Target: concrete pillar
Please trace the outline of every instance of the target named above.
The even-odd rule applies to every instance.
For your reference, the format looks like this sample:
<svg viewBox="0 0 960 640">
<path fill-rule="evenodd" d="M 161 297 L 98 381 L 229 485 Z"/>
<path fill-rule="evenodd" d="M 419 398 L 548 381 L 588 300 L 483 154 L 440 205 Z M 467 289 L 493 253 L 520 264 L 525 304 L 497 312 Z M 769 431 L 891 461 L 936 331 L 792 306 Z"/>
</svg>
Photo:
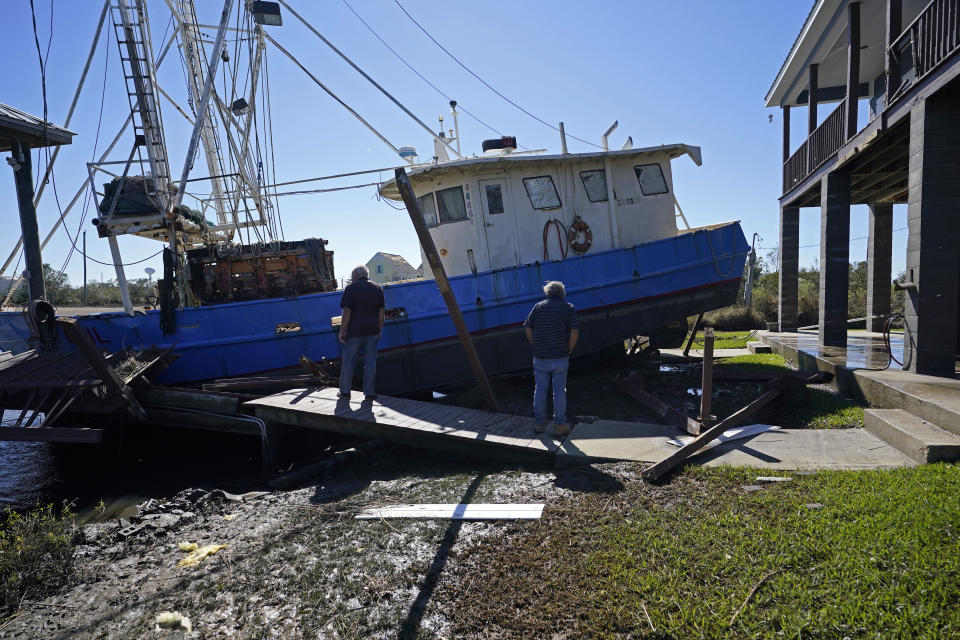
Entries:
<svg viewBox="0 0 960 640">
<path fill-rule="evenodd" d="M 778 308 L 779 332 L 796 332 L 798 325 L 798 272 L 799 250 L 799 207 L 781 207 L 780 222 L 779 255 L 780 261 L 778 271 L 779 285 Z"/>
<path fill-rule="evenodd" d="M 958 347 L 958 316 L 960 309 L 960 227 L 958 220 L 960 204 L 960 83 L 955 82 L 933 96 L 914 105 L 910 117 L 907 268 L 906 280 L 916 284 L 916 288 L 907 292 L 905 311 L 905 368 L 918 373 L 948 376 L 954 376 L 954 356 Z"/>
<path fill-rule="evenodd" d="M 848 140 L 858 133 L 858 108 L 860 77 L 859 73 L 860 63 L 861 30 L 860 19 L 860 2 L 849 1 L 848 6 L 848 60 L 846 96 L 847 100 L 846 119 L 845 125 L 846 129 L 846 139 Z"/>
<path fill-rule="evenodd" d="M 892 224 L 893 204 L 875 204 L 870 206 L 867 257 L 867 275 L 866 330 L 877 332 L 881 331 L 883 323 L 890 313 L 891 294 Z"/>
<path fill-rule="evenodd" d="M 850 174 L 834 170 L 821 179 L 821 226 L 820 259 L 819 320 L 819 341 L 822 345 L 846 347 L 847 335 L 849 274 L 850 212 Z"/>
</svg>

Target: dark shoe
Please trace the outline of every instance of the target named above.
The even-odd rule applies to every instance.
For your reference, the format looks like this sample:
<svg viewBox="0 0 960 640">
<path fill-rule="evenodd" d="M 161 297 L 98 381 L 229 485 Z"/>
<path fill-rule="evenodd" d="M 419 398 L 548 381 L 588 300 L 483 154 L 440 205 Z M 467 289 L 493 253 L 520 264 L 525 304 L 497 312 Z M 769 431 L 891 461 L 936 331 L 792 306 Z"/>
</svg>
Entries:
<svg viewBox="0 0 960 640">
<path fill-rule="evenodd" d="M 534 431 L 537 433 L 544 433 L 546 430 L 546 423 L 543 423 L 535 422 L 534 427 Z"/>
<path fill-rule="evenodd" d="M 553 430 L 553 435 L 558 438 L 566 436 L 570 434 L 572 429 L 571 425 L 567 423 L 561 424 L 555 424 Z"/>
<path fill-rule="evenodd" d="M 365 395 L 364 400 L 367 401 L 373 401 L 377 399 L 377 395 L 375 394 L 371 394 L 369 395 Z"/>
</svg>

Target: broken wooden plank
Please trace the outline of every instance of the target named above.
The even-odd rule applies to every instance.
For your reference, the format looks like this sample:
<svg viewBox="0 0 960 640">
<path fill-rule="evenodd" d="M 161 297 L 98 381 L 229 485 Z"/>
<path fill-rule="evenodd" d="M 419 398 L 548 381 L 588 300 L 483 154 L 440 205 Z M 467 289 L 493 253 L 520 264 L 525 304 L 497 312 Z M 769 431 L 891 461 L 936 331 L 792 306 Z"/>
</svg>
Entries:
<svg viewBox="0 0 960 640">
<path fill-rule="evenodd" d="M 663 460 L 648 467 L 641 473 L 644 478 L 650 480 L 658 479 L 706 446 L 710 442 L 726 430 L 739 424 L 781 396 L 781 391 L 774 389 L 765 393 L 741 409 L 705 431 L 692 441 L 673 453 Z"/>
<path fill-rule="evenodd" d="M 679 428 L 692 435 L 698 435 L 701 431 L 700 423 L 661 401 L 653 395 L 641 388 L 637 383 L 635 375 L 625 378 L 617 378 L 616 383 L 620 389 L 652 410 L 665 422 Z"/>
<path fill-rule="evenodd" d="M 354 517 L 361 520 L 395 518 L 442 519 L 465 520 L 535 520 L 540 519 L 545 504 L 414 504 L 392 505 L 370 508 Z"/>
<path fill-rule="evenodd" d="M 689 356 L 689 352 L 695 339 L 699 325 L 703 321 L 704 314 L 702 311 L 698 316 L 692 328 L 689 336 L 686 343 L 683 351 L 683 355 L 685 358 Z"/>
<path fill-rule="evenodd" d="M 35 427 L 25 427 L 3 426 L 0 430 L 0 441 L 32 442 L 65 443 L 98 444 L 102 442 L 104 437 L 104 429 L 74 428 L 48 427 L 39 426 Z"/>
<path fill-rule="evenodd" d="M 497 402 L 472 338 L 448 279 L 433 239 L 427 227 L 426 222 L 411 184 L 404 168 L 400 167 L 395 170 L 395 182 L 418 237 L 436 284 L 447 307 L 449 315 L 457 331 L 461 343 L 478 385 L 483 393 L 488 411 L 497 412 Z"/>
<path fill-rule="evenodd" d="M 146 419 L 146 413 L 136 398 L 133 392 L 124 382 L 95 346 L 86 332 L 81 329 L 75 318 L 61 317 L 56 320 L 66 336 L 75 346 L 93 370 L 97 374 L 107 387 L 122 396 L 125 401 L 129 413 L 134 417 L 140 420 Z"/>
</svg>

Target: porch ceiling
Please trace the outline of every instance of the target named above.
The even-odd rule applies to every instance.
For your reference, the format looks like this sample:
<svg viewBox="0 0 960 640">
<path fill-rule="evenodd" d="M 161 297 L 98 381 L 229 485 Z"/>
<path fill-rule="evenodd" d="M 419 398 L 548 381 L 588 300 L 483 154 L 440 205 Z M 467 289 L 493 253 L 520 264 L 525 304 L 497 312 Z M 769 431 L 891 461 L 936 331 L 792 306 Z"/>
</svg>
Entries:
<svg viewBox="0 0 960 640">
<path fill-rule="evenodd" d="M 809 64 L 819 64 L 818 83 L 820 88 L 845 87 L 847 66 L 847 12 L 848 0 L 817 0 L 808 18 L 766 96 L 766 107 L 806 105 L 807 76 Z M 886 10 L 887 0 L 861 0 L 861 47 L 860 80 L 869 83 L 885 71 Z M 907 27 L 930 0 L 903 0 L 902 26 Z"/>
</svg>

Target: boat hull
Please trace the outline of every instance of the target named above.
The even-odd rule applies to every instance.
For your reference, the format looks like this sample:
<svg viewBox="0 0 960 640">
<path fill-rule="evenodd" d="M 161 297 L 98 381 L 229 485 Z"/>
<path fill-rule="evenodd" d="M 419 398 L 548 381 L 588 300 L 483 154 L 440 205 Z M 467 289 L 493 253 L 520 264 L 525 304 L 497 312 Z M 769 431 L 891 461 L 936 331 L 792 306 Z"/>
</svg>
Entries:
<svg viewBox="0 0 960 640">
<path fill-rule="evenodd" d="M 731 304 L 736 299 L 748 247 L 739 223 L 729 223 L 629 248 L 587 254 L 562 260 L 455 277 L 450 282 L 485 367 L 490 375 L 529 368 L 531 356 L 521 325 L 533 304 L 542 298 L 543 282 L 556 279 L 566 284 L 568 300 L 577 308 L 581 335 L 575 355 L 591 353 L 690 315 Z M 107 313 L 77 318 L 98 346 L 116 352 L 124 347 L 172 346 L 180 358 L 158 377 L 158 382 L 173 384 L 196 383 L 217 378 L 254 374 L 296 366 L 301 353 L 315 360 L 340 358 L 340 344 L 330 318 L 340 315 L 340 291 L 292 297 L 186 308 L 176 313 L 177 330 L 170 334 L 162 334 L 158 310 L 135 314 Z M 379 347 L 377 387 L 381 393 L 410 392 L 467 382 L 473 377 L 456 336 L 456 331 L 434 280 L 395 283 L 384 287 L 386 308 L 397 310 L 398 317 L 387 319 Z M 21 313 L 0 313 L 0 341 L 15 353 L 29 348 L 29 335 Z M 61 335 L 62 348 L 72 348 Z"/>
</svg>

